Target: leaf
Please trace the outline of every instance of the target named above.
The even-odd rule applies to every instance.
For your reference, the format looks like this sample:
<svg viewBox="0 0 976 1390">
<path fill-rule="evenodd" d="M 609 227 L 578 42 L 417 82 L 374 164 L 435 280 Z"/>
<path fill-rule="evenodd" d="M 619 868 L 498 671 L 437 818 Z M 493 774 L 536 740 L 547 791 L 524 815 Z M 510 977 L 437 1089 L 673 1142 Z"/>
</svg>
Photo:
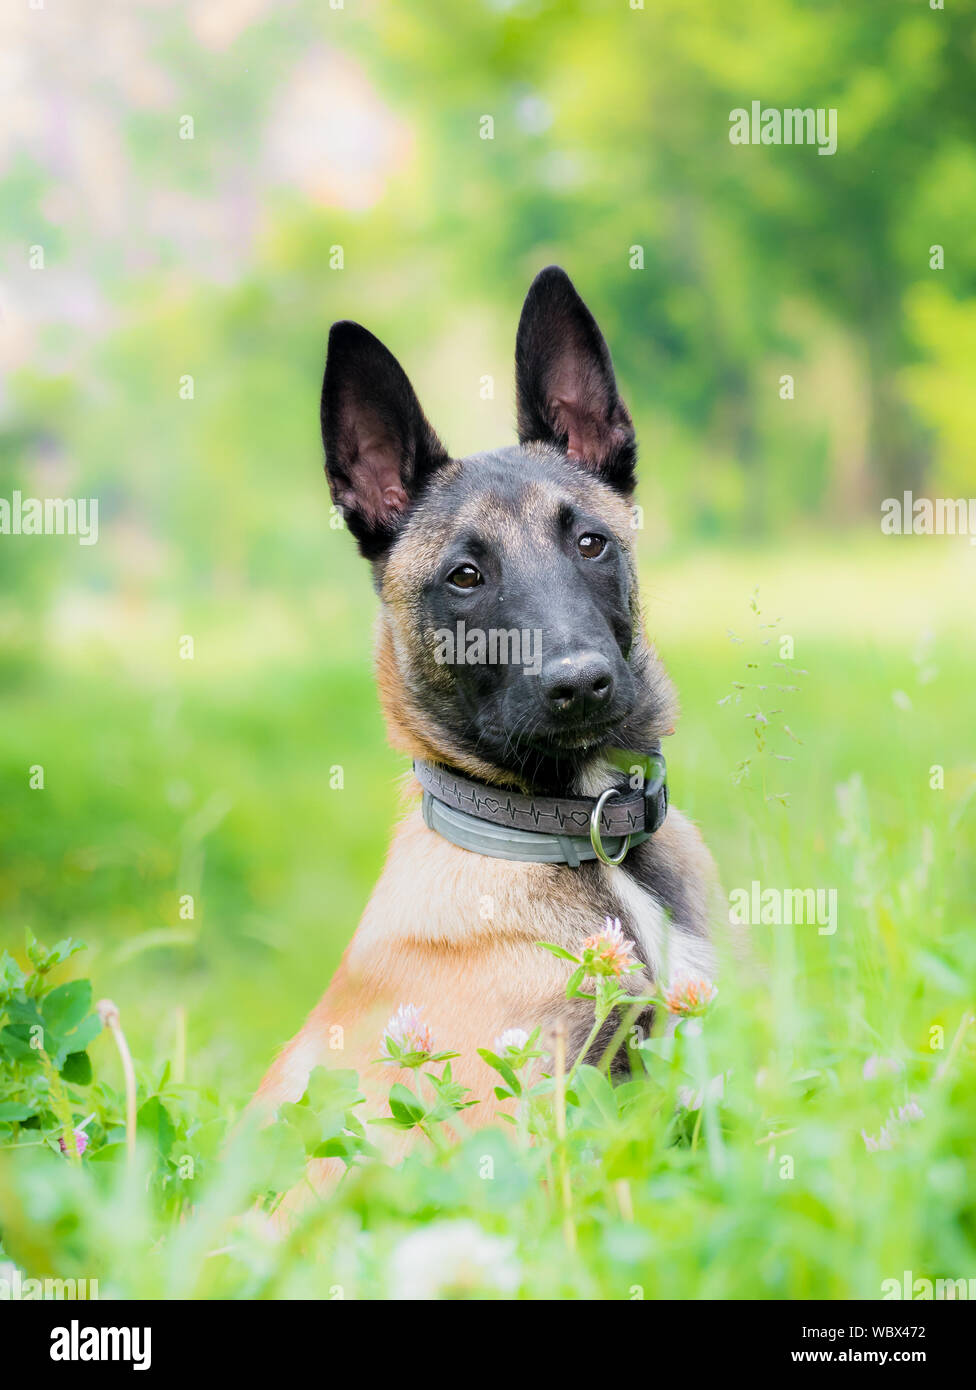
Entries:
<svg viewBox="0 0 976 1390">
<path fill-rule="evenodd" d="M 102 1021 L 97 1013 L 89 1013 L 78 1026 L 63 1039 L 63 1050 L 65 1054 L 84 1051 L 92 1040 L 101 1032 L 103 1026 Z"/>
<path fill-rule="evenodd" d="M 344 1160 L 350 1160 L 358 1156 L 379 1157 L 379 1151 L 364 1139 L 357 1136 L 343 1134 L 330 1139 L 315 1150 L 312 1156 L 316 1158 L 333 1157 L 338 1157 Z"/>
<path fill-rule="evenodd" d="M 305 1170 L 305 1150 L 300 1136 L 291 1125 L 275 1123 L 259 1131 L 255 1138 L 252 1151 L 260 1178 L 261 1190 L 280 1192 L 292 1187 L 302 1176 Z"/>
<path fill-rule="evenodd" d="M 30 1063 L 36 1066 L 40 1065 L 40 1054 L 39 1050 L 31 1046 L 31 1033 L 30 1028 L 27 1024 L 7 1025 L 0 1033 L 0 1047 L 12 1058 L 17 1061 Z"/>
<path fill-rule="evenodd" d="M 61 939 L 49 952 L 37 939 L 29 927 L 26 931 L 26 948 L 28 957 L 39 974 L 44 974 L 57 965 L 62 964 L 79 951 L 86 949 L 85 943 L 68 938 Z"/>
<path fill-rule="evenodd" d="M 82 1053 L 103 1027 L 98 1014 L 85 1012 L 90 1002 L 91 986 L 89 981 L 76 981 L 52 991 L 42 1002 L 40 1012 L 34 999 L 10 1000 L 6 1008 L 11 1023 L 0 1034 L 0 1043 L 15 1059 L 39 1065 L 40 1060 L 39 1044 L 58 1071 L 62 1068 L 69 1053 Z"/>
<path fill-rule="evenodd" d="M 568 960 L 574 963 L 578 963 L 578 958 L 567 950 L 555 944 L 540 941 L 535 944 L 560 958 Z"/>
<path fill-rule="evenodd" d="M 479 1056 L 490 1066 L 500 1074 L 507 1084 L 513 1094 L 520 1095 L 522 1088 L 516 1074 L 510 1064 L 502 1058 L 487 1049 L 478 1048 L 477 1051 Z"/>
<path fill-rule="evenodd" d="M 614 1087 L 614 1094 L 619 1112 L 623 1115 L 633 1107 L 645 1104 L 656 1092 L 649 1086 L 644 1078 L 621 1083 Z"/>
<path fill-rule="evenodd" d="M 14 958 L 5 950 L 0 957 L 0 998 L 23 987 L 26 977 L 23 971 Z"/>
<path fill-rule="evenodd" d="M 69 937 L 57 942 L 48 954 L 47 963 L 47 970 L 56 965 L 63 964 L 74 955 L 79 952 L 87 949 L 86 943 Z"/>
<path fill-rule="evenodd" d="M 137 1114 L 137 1131 L 147 1136 L 161 1157 L 168 1157 L 175 1135 L 175 1128 L 167 1111 L 158 1096 L 151 1096 L 140 1108 Z"/>
<path fill-rule="evenodd" d="M 612 1086 L 608 1079 L 597 1069 L 588 1065 L 580 1065 L 573 1083 L 581 1104 L 584 1104 L 603 1121 L 612 1124 L 616 1123 L 619 1114 L 618 1103 Z"/>
<path fill-rule="evenodd" d="M 104 1163 L 113 1162 L 122 1158 L 127 1148 L 125 1141 L 120 1141 L 106 1144 L 94 1151 L 85 1154 L 86 1162 L 95 1162 Z"/>
<path fill-rule="evenodd" d="M 30 1027 L 39 1026 L 43 1029 L 43 1021 L 36 1002 L 32 999 L 19 1000 L 14 998 L 8 1002 L 7 1011 L 10 1024 L 23 1025 Z"/>
<path fill-rule="evenodd" d="M 350 1069 L 333 1069 L 317 1065 L 310 1073 L 306 1089 L 300 1103 L 306 1104 L 316 1111 L 327 1109 L 343 1111 L 354 1105 L 362 1104 L 365 1098 L 360 1094 L 357 1072 Z"/>
<path fill-rule="evenodd" d="M 296 1103 L 284 1103 L 278 1109 L 277 1114 L 280 1122 L 291 1125 L 300 1136 L 307 1154 L 320 1143 L 323 1137 L 317 1116 L 304 1100 Z"/>
<path fill-rule="evenodd" d="M 34 1110 L 31 1106 L 20 1103 L 9 1102 L 0 1102 L 0 1122 L 21 1122 L 30 1118 L 34 1114 Z"/>
<path fill-rule="evenodd" d="M 90 1084 L 93 1078 L 93 1070 L 87 1051 L 80 1051 L 68 1054 L 60 1071 L 60 1076 L 70 1084 L 86 1086 Z"/>
<path fill-rule="evenodd" d="M 580 965 L 578 969 L 573 972 L 567 982 L 566 989 L 566 998 L 572 998 L 576 996 L 583 979 L 585 971 L 585 967 Z"/>
<path fill-rule="evenodd" d="M 43 1018 L 46 1029 L 58 1037 L 63 1037 L 77 1027 L 88 1012 L 91 1005 L 92 989 L 90 981 L 82 979 L 63 984 L 50 992 L 43 1000 L 42 1009 Z"/>
<path fill-rule="evenodd" d="M 426 1110 L 417 1097 L 402 1084 L 397 1083 L 391 1088 L 389 1102 L 392 1115 L 402 1124 L 414 1125 L 424 1118 Z"/>
<path fill-rule="evenodd" d="M 46 951 L 38 942 L 29 926 L 25 931 L 25 946 L 28 957 L 32 964 L 38 969 L 42 969 L 42 964 L 46 958 Z"/>
</svg>

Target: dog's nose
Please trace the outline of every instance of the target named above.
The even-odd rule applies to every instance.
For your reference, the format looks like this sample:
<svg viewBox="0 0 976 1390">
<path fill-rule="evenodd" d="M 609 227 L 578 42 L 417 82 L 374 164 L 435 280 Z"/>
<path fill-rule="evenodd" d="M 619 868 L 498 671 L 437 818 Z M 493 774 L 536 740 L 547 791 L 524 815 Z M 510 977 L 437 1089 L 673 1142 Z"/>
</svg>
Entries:
<svg viewBox="0 0 976 1390">
<path fill-rule="evenodd" d="M 543 690 L 552 713 L 562 719 L 577 719 L 590 716 L 609 703 L 613 690 L 613 678 L 608 661 L 597 652 L 584 652 L 547 663 L 542 672 Z"/>
</svg>

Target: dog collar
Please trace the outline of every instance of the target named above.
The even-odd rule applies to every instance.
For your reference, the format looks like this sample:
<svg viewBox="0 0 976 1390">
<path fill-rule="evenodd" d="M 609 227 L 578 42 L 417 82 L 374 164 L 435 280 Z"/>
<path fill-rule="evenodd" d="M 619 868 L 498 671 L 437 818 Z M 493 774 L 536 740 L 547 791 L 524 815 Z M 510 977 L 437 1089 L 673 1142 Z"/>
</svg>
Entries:
<svg viewBox="0 0 976 1390">
<path fill-rule="evenodd" d="M 631 848 L 650 837 L 664 822 L 668 805 L 666 762 L 658 746 L 645 755 L 622 750 L 610 750 L 610 761 L 630 779 L 626 787 L 610 785 L 597 797 L 563 798 L 522 795 L 470 779 L 446 767 L 416 759 L 413 770 L 423 790 L 423 817 L 428 827 L 459 847 L 492 857 L 525 862 L 563 863 L 575 869 L 584 861 L 598 859 L 609 865 L 621 864 Z"/>
</svg>

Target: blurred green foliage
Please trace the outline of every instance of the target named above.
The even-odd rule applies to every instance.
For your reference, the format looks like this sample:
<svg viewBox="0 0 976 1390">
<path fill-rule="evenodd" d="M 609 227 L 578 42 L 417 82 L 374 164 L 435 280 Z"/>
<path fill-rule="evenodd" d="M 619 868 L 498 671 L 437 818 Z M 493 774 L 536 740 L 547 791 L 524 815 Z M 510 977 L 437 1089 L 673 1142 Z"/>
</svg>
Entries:
<svg viewBox="0 0 976 1390">
<path fill-rule="evenodd" d="M 967 389 L 976 283 L 976 150 L 971 85 L 976 30 L 972 0 L 937 11 L 913 0 L 882 7 L 841 2 L 670 0 L 633 10 L 625 2 L 352 4 L 340 11 L 302 2 L 283 9 L 260 3 L 206 20 L 147 6 L 116 32 L 114 57 L 96 56 L 98 33 L 50 27 L 51 61 L 49 79 L 67 109 L 88 121 L 87 164 L 70 136 L 15 145 L 1 183 L 11 295 L 36 332 L 28 334 L 10 383 L 1 483 L 8 493 L 31 462 L 43 481 L 69 476 L 102 498 L 106 521 L 128 517 L 166 550 L 155 570 L 166 587 L 245 574 L 300 583 L 314 562 L 317 425 L 314 405 L 328 321 L 345 315 L 365 319 L 402 357 L 458 453 L 506 439 L 514 317 L 531 275 L 550 259 L 563 262 L 599 315 L 639 424 L 648 464 L 644 495 L 676 537 L 772 532 L 806 518 L 838 524 L 877 514 L 881 498 L 902 488 L 958 491 L 968 484 L 973 391 Z M 837 108 L 838 148 L 730 145 L 729 111 L 755 100 L 769 107 Z M 25 271 L 30 245 L 45 248 L 45 270 Z M 116 207 L 99 195 L 98 175 L 118 185 Z M 779 378 L 795 376 L 796 400 L 780 400 Z M 192 403 L 177 394 L 185 373 L 196 382 Z M 495 402 L 481 400 L 481 377 L 494 378 Z M 930 268 L 932 246 L 944 247 L 944 269 Z"/>
</svg>

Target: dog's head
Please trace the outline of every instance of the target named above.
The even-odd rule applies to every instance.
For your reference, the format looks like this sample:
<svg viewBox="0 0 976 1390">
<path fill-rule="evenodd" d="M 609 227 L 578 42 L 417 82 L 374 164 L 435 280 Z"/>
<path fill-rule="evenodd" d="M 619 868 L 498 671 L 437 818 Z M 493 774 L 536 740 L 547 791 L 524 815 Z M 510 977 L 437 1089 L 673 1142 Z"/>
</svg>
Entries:
<svg viewBox="0 0 976 1390">
<path fill-rule="evenodd" d="M 400 364 L 376 338 L 356 323 L 338 322 L 331 330 L 322 396 L 322 426 L 330 490 L 373 570 L 383 607 L 379 651 L 380 688 L 394 743 L 411 754 L 446 763 L 483 778 L 539 789 L 566 786 L 608 745 L 639 750 L 670 727 L 673 716 L 670 685 L 642 635 L 631 541 L 636 442 L 630 414 L 618 394 L 609 351 L 596 323 L 563 270 L 550 266 L 531 285 L 521 314 L 516 349 L 519 446 L 453 460 L 437 439 Z"/>
</svg>

